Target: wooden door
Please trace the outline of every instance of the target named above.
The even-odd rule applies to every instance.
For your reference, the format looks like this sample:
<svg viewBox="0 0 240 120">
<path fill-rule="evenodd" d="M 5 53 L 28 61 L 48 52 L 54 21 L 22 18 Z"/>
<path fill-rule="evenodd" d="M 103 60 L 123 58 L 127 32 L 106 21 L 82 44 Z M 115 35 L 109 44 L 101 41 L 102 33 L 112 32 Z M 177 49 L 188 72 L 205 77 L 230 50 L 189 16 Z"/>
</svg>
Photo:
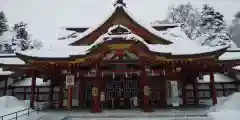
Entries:
<svg viewBox="0 0 240 120">
<path fill-rule="evenodd" d="M 153 107 L 158 108 L 166 107 L 167 106 L 166 97 L 166 81 L 165 79 L 161 79 L 160 76 L 153 76 L 151 77 L 150 78 L 150 85 L 152 92 L 151 98 L 152 104 Z"/>
</svg>

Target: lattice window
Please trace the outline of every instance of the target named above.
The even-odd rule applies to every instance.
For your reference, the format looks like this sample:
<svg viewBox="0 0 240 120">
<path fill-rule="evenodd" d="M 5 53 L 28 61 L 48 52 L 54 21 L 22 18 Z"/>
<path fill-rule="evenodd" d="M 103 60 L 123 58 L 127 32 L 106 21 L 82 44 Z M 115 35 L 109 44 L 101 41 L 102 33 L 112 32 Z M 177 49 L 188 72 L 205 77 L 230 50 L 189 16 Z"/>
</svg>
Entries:
<svg viewBox="0 0 240 120">
<path fill-rule="evenodd" d="M 92 100 L 92 83 L 91 82 L 87 82 L 86 87 L 85 96 L 86 100 Z"/>
<path fill-rule="evenodd" d="M 138 83 L 139 81 L 131 79 L 128 79 L 124 81 L 123 89 L 124 93 L 124 97 L 131 97 L 138 96 L 139 91 L 138 87 Z"/>
</svg>

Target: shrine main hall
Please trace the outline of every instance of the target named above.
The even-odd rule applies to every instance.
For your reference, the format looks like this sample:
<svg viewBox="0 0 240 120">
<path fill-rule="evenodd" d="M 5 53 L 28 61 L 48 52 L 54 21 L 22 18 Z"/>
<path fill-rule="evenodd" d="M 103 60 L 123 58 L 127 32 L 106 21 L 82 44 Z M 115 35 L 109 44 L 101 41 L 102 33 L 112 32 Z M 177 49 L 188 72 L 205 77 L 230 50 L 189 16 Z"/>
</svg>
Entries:
<svg viewBox="0 0 240 120">
<path fill-rule="evenodd" d="M 16 52 L 16 57 L 25 62 L 21 64 L 0 64 L 4 67 L 13 71 L 20 71 L 25 75 L 31 77 L 31 93 L 30 104 L 32 108 L 36 99 L 37 76 L 50 80 L 49 93 L 49 100 L 50 106 L 54 107 L 53 101 L 57 101 L 56 109 L 65 107 L 71 110 L 74 103 L 76 108 L 89 108 L 94 112 L 100 112 L 105 109 L 111 108 L 118 109 L 140 108 L 146 112 L 150 112 L 157 108 L 164 108 L 170 106 L 177 107 L 180 105 L 188 105 L 186 90 L 186 84 L 193 84 L 194 88 L 194 101 L 197 105 L 199 101 L 198 89 L 195 89 L 197 85 L 197 80 L 204 75 L 209 75 L 211 79 L 209 83 L 212 103 L 217 105 L 217 98 L 214 75 L 215 72 L 223 72 L 237 65 L 238 59 L 222 59 L 230 53 L 228 50 L 229 46 L 220 46 L 212 47 L 202 46 L 191 40 L 182 38 L 176 35 L 176 30 L 182 31 L 178 24 L 155 26 L 146 25 L 136 20 L 134 16 L 127 10 L 127 6 L 122 0 L 118 0 L 114 5 L 114 8 L 110 15 L 100 24 L 91 28 L 66 28 L 66 30 L 73 31 L 75 35 L 67 45 L 63 46 L 54 45 L 49 49 L 43 48 L 39 50 L 31 50 Z M 59 92 L 55 93 L 55 87 Z M 231 53 L 237 54 L 238 52 L 235 51 Z"/>
</svg>

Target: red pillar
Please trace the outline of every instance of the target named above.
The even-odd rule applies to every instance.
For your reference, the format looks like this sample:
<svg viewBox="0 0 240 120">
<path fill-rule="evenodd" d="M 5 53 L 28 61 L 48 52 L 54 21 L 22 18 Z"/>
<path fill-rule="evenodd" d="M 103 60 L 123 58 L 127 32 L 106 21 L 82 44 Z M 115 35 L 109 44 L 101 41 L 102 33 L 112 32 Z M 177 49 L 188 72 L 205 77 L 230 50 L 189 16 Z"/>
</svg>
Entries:
<svg viewBox="0 0 240 120">
<path fill-rule="evenodd" d="M 215 84 L 214 79 L 214 74 L 212 71 L 210 74 L 210 82 L 211 94 L 213 105 L 217 104 L 217 97 Z"/>
<path fill-rule="evenodd" d="M 85 100 L 84 102 L 85 97 L 84 92 L 84 86 L 85 86 L 83 78 L 85 77 L 81 76 L 80 72 L 79 74 L 79 79 L 78 77 L 79 83 L 79 105 L 80 107 L 84 107 L 85 102 L 84 104 Z"/>
<path fill-rule="evenodd" d="M 36 101 L 40 100 L 39 99 L 39 88 L 37 86 L 36 90 L 37 88 L 36 97 Z"/>
<path fill-rule="evenodd" d="M 53 74 L 50 81 L 50 87 L 49 85 L 50 89 L 49 93 L 50 91 L 49 95 L 49 99 L 50 107 L 53 107 L 53 101 L 54 87 L 53 82 L 55 78 L 55 77 Z"/>
<path fill-rule="evenodd" d="M 59 99 L 59 108 L 63 108 L 63 104 L 64 94 L 63 95 L 64 83 L 63 76 L 59 76 L 61 77 L 60 80 L 60 84 L 59 97 L 58 101 Z"/>
<path fill-rule="evenodd" d="M 68 86 L 68 110 L 71 111 L 72 109 L 72 86 Z"/>
<path fill-rule="evenodd" d="M 34 108 L 35 96 L 36 80 L 36 72 L 34 71 L 32 71 L 32 80 L 31 89 L 31 93 L 30 106 L 32 108 Z"/>
<path fill-rule="evenodd" d="M 186 83 L 183 79 L 182 86 L 182 101 L 183 105 L 187 105 L 188 104 L 187 101 L 186 88 Z"/>
<path fill-rule="evenodd" d="M 194 100 L 195 104 L 199 104 L 199 99 L 198 88 L 198 84 L 196 79 L 193 84 L 193 88 L 194 92 L 193 90 L 194 94 Z"/>
<path fill-rule="evenodd" d="M 143 92 L 143 111 L 146 112 L 151 112 L 153 111 L 151 105 L 150 106 L 150 102 L 149 98 L 151 93 L 148 81 L 147 71 L 146 73 L 145 68 L 145 64 L 141 69 L 141 85 Z"/>
<path fill-rule="evenodd" d="M 101 112 L 100 97 L 100 92 L 99 94 L 100 87 L 99 83 L 101 79 L 102 75 L 101 77 L 101 73 L 99 68 L 99 64 L 97 64 L 96 67 L 96 78 L 93 82 L 92 95 L 92 112 L 95 113 Z"/>
</svg>

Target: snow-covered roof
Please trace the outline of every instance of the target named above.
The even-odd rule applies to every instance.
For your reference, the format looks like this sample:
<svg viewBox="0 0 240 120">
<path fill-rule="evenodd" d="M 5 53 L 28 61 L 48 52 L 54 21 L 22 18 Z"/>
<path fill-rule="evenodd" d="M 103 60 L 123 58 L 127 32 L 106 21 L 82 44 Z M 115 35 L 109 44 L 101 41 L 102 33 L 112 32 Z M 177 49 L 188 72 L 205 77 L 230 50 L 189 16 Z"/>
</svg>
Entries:
<svg viewBox="0 0 240 120">
<path fill-rule="evenodd" d="M 218 46 L 214 47 L 204 46 L 199 45 L 197 42 L 189 39 L 184 32 L 183 33 L 179 27 L 175 27 L 177 28 L 171 28 L 165 31 L 161 32 L 164 35 L 170 39 L 175 41 L 173 43 L 168 45 L 156 44 L 149 44 L 144 41 L 141 37 L 133 33 L 129 34 L 115 35 L 110 35 L 107 33 L 104 34 L 97 39 L 91 46 L 102 43 L 106 41 L 112 40 L 114 38 L 124 38 L 124 40 L 133 40 L 138 41 L 142 43 L 149 48 L 149 50 L 153 52 L 164 53 L 169 53 L 173 55 L 183 55 L 200 54 L 208 52 L 218 51 L 217 50 L 225 48 L 229 46 Z M 112 27 L 108 28 L 112 30 Z M 132 30 L 127 29 L 130 31 Z"/>
<path fill-rule="evenodd" d="M 218 58 L 220 59 L 218 60 L 239 60 L 240 58 L 240 52 L 226 52 Z"/>
<path fill-rule="evenodd" d="M 214 81 L 217 83 L 229 82 L 233 82 L 234 80 L 234 79 L 227 76 L 223 74 L 219 73 L 215 73 L 214 76 Z M 210 75 L 204 75 L 203 78 L 203 80 L 198 79 L 198 82 L 201 83 L 209 83 L 210 81 Z"/>
<path fill-rule="evenodd" d="M 69 44 L 72 44 L 89 35 L 93 32 L 95 31 L 110 19 L 112 15 L 113 16 L 114 15 L 117 9 L 122 9 L 129 17 L 133 19 L 133 21 L 137 23 L 143 27 L 148 31 L 153 34 L 170 42 L 171 42 L 171 40 L 166 38 L 160 33 L 150 25 L 146 25 L 146 23 L 144 23 L 137 19 L 128 11 L 124 5 L 120 4 L 116 4 L 115 6 L 114 4 L 114 8 L 106 18 L 106 19 L 103 20 L 100 24 L 90 28 L 85 31 L 71 43 Z"/>
<path fill-rule="evenodd" d="M 47 47 L 43 48 L 39 49 L 41 50 L 36 49 L 32 50 L 29 50 L 18 52 L 17 53 L 24 55 L 35 57 L 48 58 L 67 58 L 71 56 L 72 55 L 85 55 L 90 46 L 72 46 L 57 44 L 58 45 L 54 45 L 46 48 Z"/>
<path fill-rule="evenodd" d="M 0 64 L 13 65 L 24 65 L 25 63 L 25 62 L 17 57 L 0 57 Z"/>
<path fill-rule="evenodd" d="M 1 69 L 0 67 L 0 75 L 10 75 L 14 72 L 10 71 L 3 71 L 2 67 Z"/>
<path fill-rule="evenodd" d="M 240 66 L 237 66 L 233 67 L 233 69 L 238 70 L 240 70 Z"/>
<path fill-rule="evenodd" d="M 203 53 L 216 51 L 220 49 L 223 49 L 228 47 L 228 45 L 224 46 L 217 46 L 213 47 L 207 46 L 202 46 L 197 42 L 193 40 L 190 40 L 180 27 L 176 27 L 174 28 L 170 28 L 164 31 L 160 31 L 158 32 L 165 36 L 165 38 L 172 39 L 170 40 L 174 43 L 167 45 L 153 44 L 149 45 L 149 46 L 151 50 L 156 52 L 160 52 L 164 53 L 165 52 L 170 53 L 174 55 L 178 55 L 185 54 L 183 55 L 195 54 L 199 54 Z"/>
<path fill-rule="evenodd" d="M 29 50 L 18 52 L 17 53 L 28 56 L 46 58 L 67 58 L 71 56 L 72 55 L 84 55 L 89 52 L 88 50 L 92 47 L 98 44 L 100 44 L 104 42 L 112 40 L 115 38 L 123 38 L 123 40 L 131 40 L 138 41 L 142 43 L 147 47 L 148 47 L 150 51 L 158 53 L 168 53 L 174 55 L 188 55 L 199 54 L 217 51 L 217 50 L 225 48 L 229 46 L 218 46 L 214 47 L 204 46 L 199 45 L 196 41 L 190 40 L 183 31 L 179 27 L 173 28 L 171 28 L 165 31 L 159 32 L 160 33 L 166 37 L 174 41 L 173 43 L 168 45 L 156 44 L 149 44 L 144 41 L 141 37 L 133 33 L 132 32 L 131 30 L 126 27 L 122 25 L 114 25 L 108 29 L 108 32 L 102 35 L 92 44 L 88 46 L 71 46 L 66 43 L 70 41 L 65 40 L 61 41 L 57 41 L 59 42 L 48 47 L 44 47 L 39 50 L 38 49 L 34 50 Z M 119 34 L 113 34 L 112 31 L 118 27 L 121 27 L 121 29 L 125 29 L 125 33 Z"/>
<path fill-rule="evenodd" d="M 24 79 L 12 84 L 11 86 L 31 86 L 32 82 L 32 78 L 24 78 Z M 43 78 L 36 78 L 36 86 L 49 86 L 51 81 L 49 80 L 46 82 L 43 81 Z"/>
</svg>

